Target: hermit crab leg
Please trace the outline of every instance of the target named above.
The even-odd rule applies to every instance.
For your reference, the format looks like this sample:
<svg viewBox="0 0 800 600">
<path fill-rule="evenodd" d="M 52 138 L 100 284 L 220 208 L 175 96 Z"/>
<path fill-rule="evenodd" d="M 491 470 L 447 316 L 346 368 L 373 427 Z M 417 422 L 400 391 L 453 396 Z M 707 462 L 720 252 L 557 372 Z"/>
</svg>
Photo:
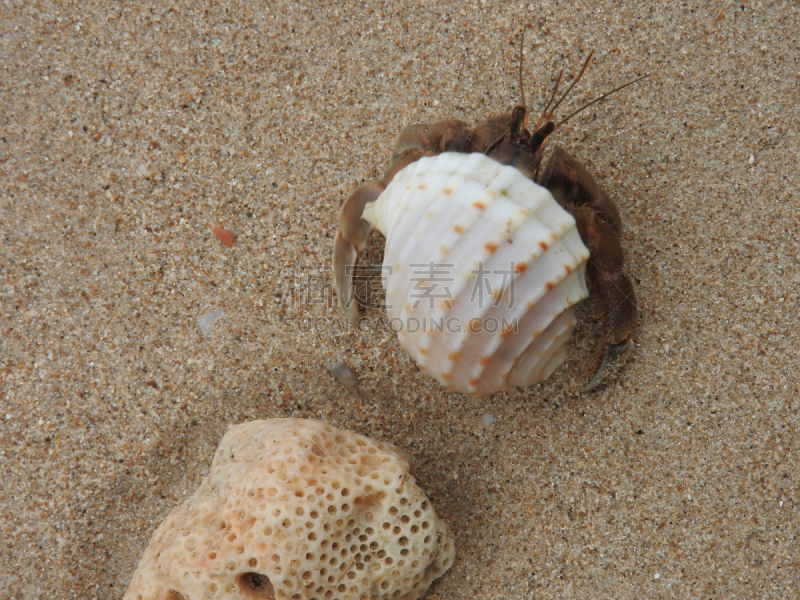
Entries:
<svg viewBox="0 0 800 600">
<path fill-rule="evenodd" d="M 586 273 L 592 292 L 598 300 L 606 319 L 608 330 L 607 339 L 603 359 L 600 367 L 588 384 L 583 387 L 582 392 L 586 393 L 605 383 L 613 372 L 623 365 L 622 359 L 627 353 L 631 345 L 632 335 L 638 320 L 638 309 L 634 290 L 630 279 L 624 270 L 624 257 L 622 247 L 613 224 L 605 219 L 597 209 L 586 205 L 580 206 L 573 205 L 567 208 L 576 220 L 577 227 L 583 240 L 590 252 Z M 573 163 L 562 150 L 554 159 L 563 161 L 567 165 Z M 583 171 L 582 167 L 577 169 L 578 175 Z"/>
<path fill-rule="evenodd" d="M 341 207 L 339 218 L 339 227 L 334 244 L 333 261 L 333 279 L 340 305 L 346 312 L 351 323 L 357 323 L 359 316 L 359 308 L 355 297 L 353 285 L 353 272 L 357 264 L 359 251 L 363 250 L 366 246 L 371 228 L 370 224 L 362 218 L 364 208 L 368 203 L 376 200 L 386 187 L 381 181 L 374 180 L 362 185 L 354 191 Z"/>
</svg>

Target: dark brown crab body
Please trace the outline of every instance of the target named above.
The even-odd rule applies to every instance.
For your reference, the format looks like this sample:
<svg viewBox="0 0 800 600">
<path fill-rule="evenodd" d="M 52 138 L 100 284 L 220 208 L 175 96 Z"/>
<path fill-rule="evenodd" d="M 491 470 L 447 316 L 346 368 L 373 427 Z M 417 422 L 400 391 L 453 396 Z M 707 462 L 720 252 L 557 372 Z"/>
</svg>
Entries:
<svg viewBox="0 0 800 600">
<path fill-rule="evenodd" d="M 355 190 L 342 206 L 333 255 L 334 280 L 340 302 L 353 322 L 357 320 L 359 311 L 353 292 L 351 272 L 357 261 L 359 251 L 365 247 L 371 226 L 364 213 L 374 213 L 373 207 L 396 176 L 424 157 L 443 156 L 447 153 L 480 153 L 502 165 L 514 168 L 531 181 L 546 189 L 564 210 L 574 218 L 574 224 L 589 254 L 585 267 L 586 283 L 597 298 L 607 321 L 607 342 L 602 365 L 586 389 L 590 389 L 602 383 L 612 367 L 619 365 L 623 356 L 628 352 L 638 316 L 635 294 L 630 280 L 624 270 L 624 259 L 619 237 L 622 231 L 622 223 L 615 205 L 580 162 L 557 146 L 544 164 L 543 152 L 547 139 L 561 124 L 588 106 L 586 105 L 557 124 L 552 119 L 554 111 L 570 90 L 569 88 L 549 113 L 556 89 L 533 131 L 526 129 L 528 113 L 524 101 L 510 112 L 491 118 L 472 129 L 463 121 L 451 120 L 428 124 L 414 124 L 402 130 L 395 143 L 393 161 L 383 178 L 370 181 Z M 494 350 L 470 364 L 458 382 L 451 377 L 453 372 L 430 373 L 450 389 L 483 396 L 516 385 L 526 385 L 547 377 L 563 358 L 563 350 L 560 361 L 545 355 L 546 367 L 535 376 L 514 376 L 512 362 L 531 360 L 518 351 L 511 357 L 502 357 L 504 372 L 491 383 L 481 382 L 481 370 L 500 360 L 491 354 Z M 445 331 L 431 331 L 430 336 L 439 338 L 441 348 L 450 348 L 450 359 L 469 362 L 458 355 L 465 344 L 463 335 L 457 340 L 448 340 Z M 425 371 L 427 345 L 410 347 L 401 335 L 401 341 Z M 450 310 L 458 299 L 442 302 L 443 310 Z M 580 79 L 591 58 L 591 54 L 570 88 Z M 563 263 L 567 275 L 577 266 L 572 263 Z M 540 244 L 547 252 L 547 243 L 530 239 L 531 244 Z M 482 244 L 494 253 L 497 244 Z M 578 300 L 573 297 L 559 311 Z M 499 342 L 491 347 L 498 350 L 505 347 Z M 373 217 L 371 222 L 388 235 Z M 534 340 L 529 346 L 541 353 Z M 554 284 L 544 283 L 548 292 Z M 538 328 L 533 338 L 543 332 Z M 508 332 L 500 331 L 499 336 L 504 337 Z M 563 346 L 563 334 L 558 342 Z M 514 277 L 522 275 L 517 269 Z"/>
</svg>

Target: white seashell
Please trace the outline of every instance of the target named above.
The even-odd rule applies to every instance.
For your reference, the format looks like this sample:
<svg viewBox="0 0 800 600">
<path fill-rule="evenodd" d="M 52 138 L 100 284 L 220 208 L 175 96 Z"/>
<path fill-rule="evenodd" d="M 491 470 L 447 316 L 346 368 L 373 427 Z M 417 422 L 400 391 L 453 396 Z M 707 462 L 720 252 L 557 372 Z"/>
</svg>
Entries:
<svg viewBox="0 0 800 600">
<path fill-rule="evenodd" d="M 562 209 L 547 189 L 536 184 L 512 167 L 503 165 L 482 154 L 445 153 L 420 159 L 399 172 L 376 201 L 367 204 L 362 217 L 386 236 L 384 263 L 387 315 L 403 346 L 421 368 L 449 389 L 480 397 L 516 386 L 528 386 L 545 379 L 566 359 L 567 345 L 575 325 L 574 305 L 589 295 L 584 272 L 589 253 L 579 235 L 574 218 Z"/>
</svg>

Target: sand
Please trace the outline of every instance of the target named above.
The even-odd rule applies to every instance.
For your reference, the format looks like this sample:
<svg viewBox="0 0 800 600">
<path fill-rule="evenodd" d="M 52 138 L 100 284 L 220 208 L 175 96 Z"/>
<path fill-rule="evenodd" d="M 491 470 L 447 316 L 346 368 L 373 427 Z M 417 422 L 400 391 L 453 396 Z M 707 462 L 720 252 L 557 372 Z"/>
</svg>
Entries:
<svg viewBox="0 0 800 600">
<path fill-rule="evenodd" d="M 281 416 L 317 418 L 401 446 L 417 457 L 419 482 L 456 535 L 458 556 L 452 569 L 431 588 L 428 598 L 791 598 L 800 587 L 798 401 L 800 257 L 800 51 L 798 2 L 634 4 L 445 2 L 347 3 L 196 3 L 12 2 L 0 9 L 0 598 L 120 598 L 155 527 L 206 475 L 214 449 L 230 424 Z M 527 23 L 525 65 L 526 100 L 537 115 L 559 68 L 577 69 L 591 48 L 596 56 L 570 107 L 642 73 L 650 77 L 580 115 L 558 132 L 556 142 L 581 159 L 616 200 L 626 226 L 623 241 L 641 312 L 633 357 L 616 382 L 593 394 L 576 393 L 592 369 L 603 326 L 591 301 L 582 310 L 570 358 L 546 383 L 480 400 L 449 393 L 418 370 L 391 334 L 378 327 L 342 333 L 328 274 L 339 205 L 351 190 L 387 167 L 394 136 L 407 124 L 455 117 L 474 124 L 519 102 L 517 33 Z M 360 380 L 356 387 L 341 385 L 326 367 L 342 360 Z M 233 232 L 232 246 L 220 243 L 213 226 Z M 369 256 L 380 258 L 381 238 L 374 237 Z"/>
</svg>

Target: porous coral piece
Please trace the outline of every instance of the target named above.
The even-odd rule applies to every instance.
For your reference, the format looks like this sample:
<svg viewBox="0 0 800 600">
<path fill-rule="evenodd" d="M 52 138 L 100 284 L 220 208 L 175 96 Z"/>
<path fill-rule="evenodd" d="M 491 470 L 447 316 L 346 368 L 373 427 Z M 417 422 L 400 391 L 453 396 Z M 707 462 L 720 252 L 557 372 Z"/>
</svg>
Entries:
<svg viewBox="0 0 800 600">
<path fill-rule="evenodd" d="M 310 419 L 273 419 L 244 423 L 231 428 L 223 438 L 215 454 L 210 472 L 194 495 L 173 511 L 155 532 L 125 595 L 125 600 L 202 600 L 206 599 L 341 600 L 391 599 L 416 600 L 452 565 L 455 544 L 445 524 L 437 518 L 429 500 L 415 482 L 412 457 L 393 446 Z"/>
</svg>

